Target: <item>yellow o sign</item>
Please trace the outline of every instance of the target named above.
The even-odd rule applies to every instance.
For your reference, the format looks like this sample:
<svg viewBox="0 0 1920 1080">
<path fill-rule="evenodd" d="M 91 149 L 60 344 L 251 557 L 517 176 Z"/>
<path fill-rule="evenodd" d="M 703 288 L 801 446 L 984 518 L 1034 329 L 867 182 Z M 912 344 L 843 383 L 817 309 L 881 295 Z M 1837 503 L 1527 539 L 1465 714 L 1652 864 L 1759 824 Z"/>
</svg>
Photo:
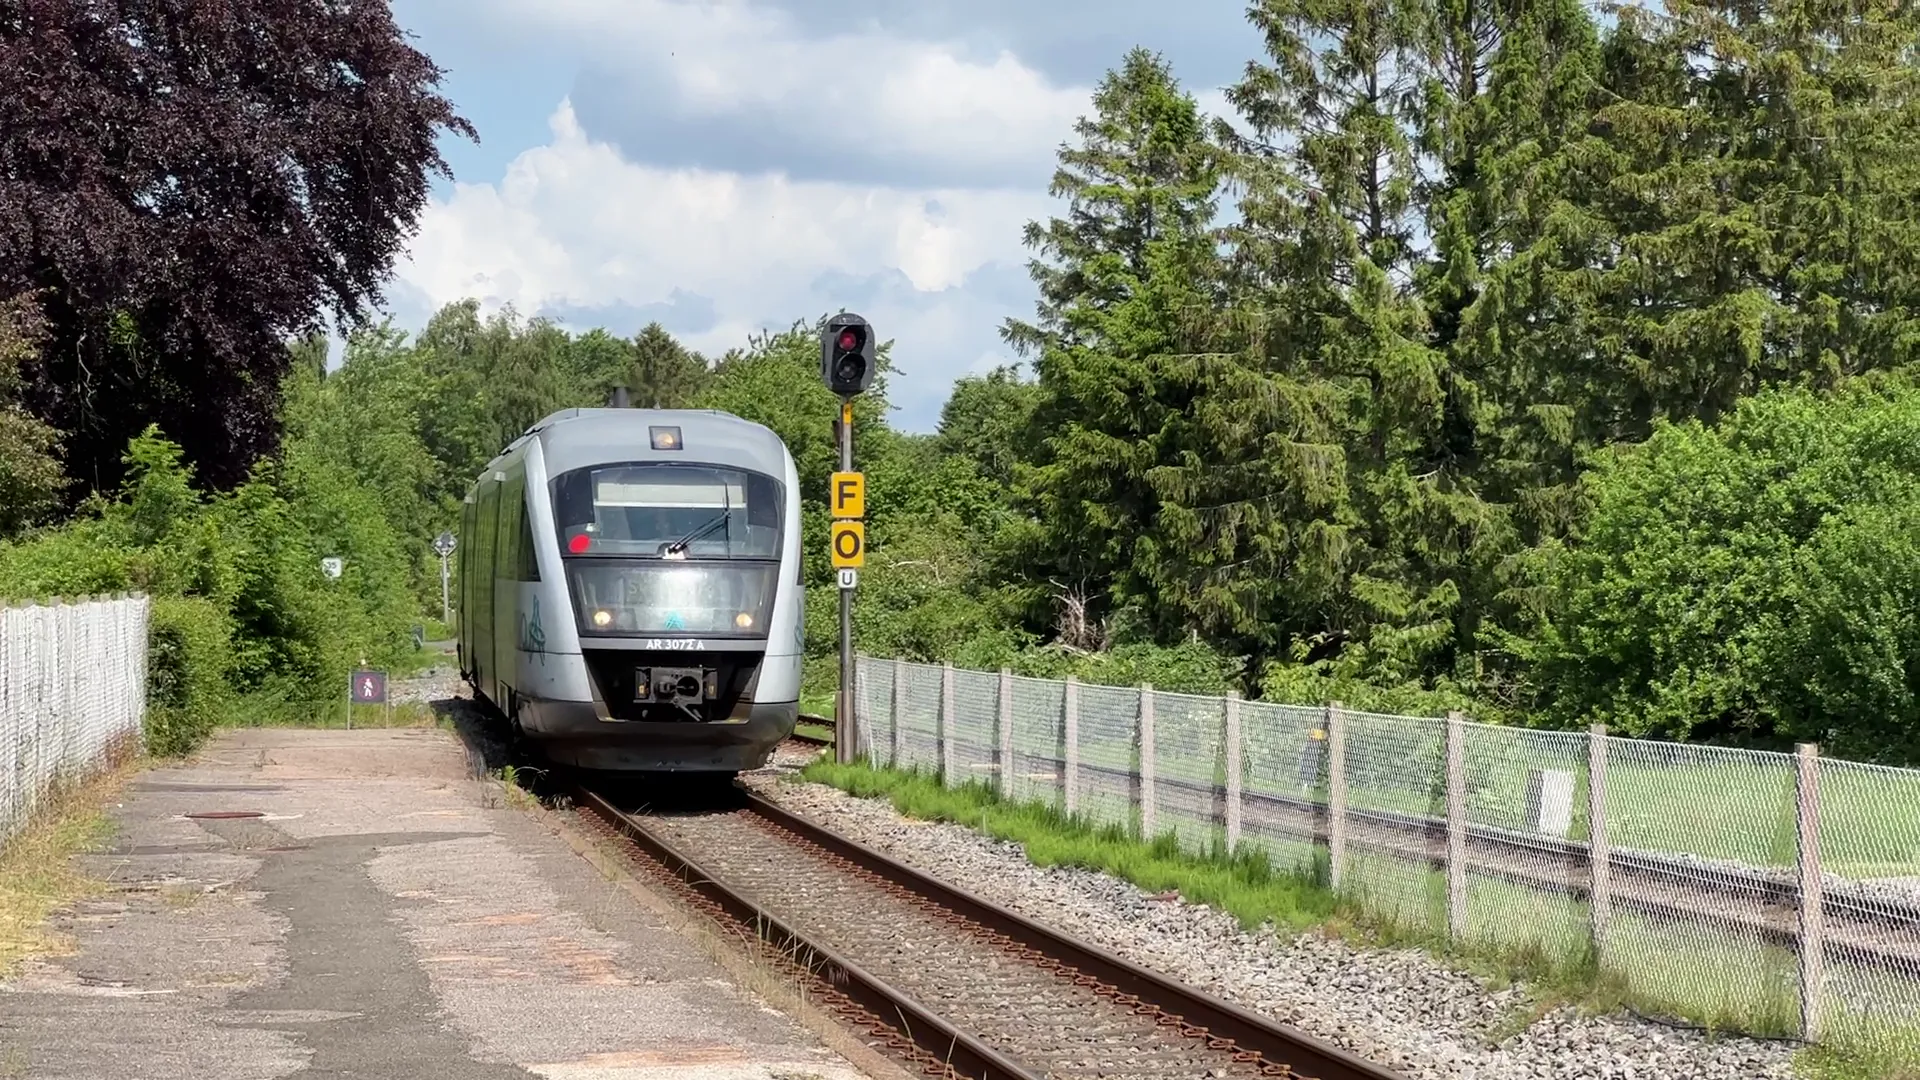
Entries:
<svg viewBox="0 0 1920 1080">
<path fill-rule="evenodd" d="M 863 567 L 865 554 L 864 535 L 864 523 L 859 521 L 834 521 L 831 530 L 831 547 L 832 565 L 837 569 Z"/>
</svg>

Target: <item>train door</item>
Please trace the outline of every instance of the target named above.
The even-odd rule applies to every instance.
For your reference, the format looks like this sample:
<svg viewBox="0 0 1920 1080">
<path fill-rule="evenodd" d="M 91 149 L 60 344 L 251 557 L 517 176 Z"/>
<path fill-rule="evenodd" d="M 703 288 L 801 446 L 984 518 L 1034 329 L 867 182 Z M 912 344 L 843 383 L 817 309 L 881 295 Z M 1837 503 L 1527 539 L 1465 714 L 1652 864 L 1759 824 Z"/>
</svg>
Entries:
<svg viewBox="0 0 1920 1080">
<path fill-rule="evenodd" d="M 499 511 L 499 485 L 489 473 L 477 487 L 477 521 L 473 562 L 474 572 L 469 586 L 473 608 L 473 644 L 477 689 L 495 704 L 499 704 L 495 682 L 498 676 L 494 645 L 497 635 L 494 597 L 494 583 L 497 577 L 496 536 Z"/>
<path fill-rule="evenodd" d="M 507 467 L 505 480 L 498 485 L 498 517 L 495 533 L 495 597 L 497 635 L 490 655 L 496 667 L 500 696 L 498 703 L 504 711 L 512 711 L 511 691 L 519 681 L 517 654 L 528 611 L 523 609 L 520 593 L 521 568 L 523 563 L 522 538 L 526 524 L 525 497 L 525 468 L 523 459 Z"/>
<path fill-rule="evenodd" d="M 453 628 L 458 650 L 458 661 L 462 676 L 470 680 L 478 678 L 475 670 L 469 585 L 474 557 L 471 546 L 476 539 L 476 505 L 473 494 L 469 492 L 462 501 L 457 542 L 453 560 L 454 622 Z"/>
</svg>

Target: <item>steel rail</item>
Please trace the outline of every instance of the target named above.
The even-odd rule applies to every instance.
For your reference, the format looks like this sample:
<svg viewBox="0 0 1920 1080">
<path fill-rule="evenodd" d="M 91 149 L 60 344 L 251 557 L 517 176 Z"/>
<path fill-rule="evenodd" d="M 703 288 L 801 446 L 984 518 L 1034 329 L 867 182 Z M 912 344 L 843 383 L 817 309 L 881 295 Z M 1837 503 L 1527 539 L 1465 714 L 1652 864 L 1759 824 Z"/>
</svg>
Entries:
<svg viewBox="0 0 1920 1080">
<path fill-rule="evenodd" d="M 1183 1019 L 1209 1036 L 1223 1038 L 1301 1076 L 1327 1080 L 1400 1080 L 1397 1074 L 1338 1047 L 1152 971 L 990 901 L 977 897 L 798 815 L 755 792 L 746 793 L 751 809 L 769 822 L 806 839 L 907 890 L 931 900 L 989 930 L 997 932 L 1089 977 Z"/>
<path fill-rule="evenodd" d="M 950 1025 L 931 1010 L 834 951 L 800 934 L 781 918 L 727 886 L 688 855 L 645 828 L 598 793 L 582 789 L 575 792 L 577 800 L 682 878 L 681 882 L 746 926 L 753 927 L 769 945 L 800 960 L 798 965 L 827 982 L 897 1030 L 922 1051 L 964 1075 L 979 1080 L 1045 1080 L 1041 1076 L 1023 1068 L 969 1034 Z"/>
</svg>

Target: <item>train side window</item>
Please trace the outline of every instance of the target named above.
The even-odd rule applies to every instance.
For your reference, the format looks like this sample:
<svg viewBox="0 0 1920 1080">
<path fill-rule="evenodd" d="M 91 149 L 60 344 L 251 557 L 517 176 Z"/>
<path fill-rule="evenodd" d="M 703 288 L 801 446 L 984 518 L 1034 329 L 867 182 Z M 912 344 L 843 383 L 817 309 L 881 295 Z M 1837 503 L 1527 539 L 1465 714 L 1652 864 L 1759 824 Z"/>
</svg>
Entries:
<svg viewBox="0 0 1920 1080">
<path fill-rule="evenodd" d="M 552 483 L 553 504 L 557 531 L 563 537 L 570 528 L 594 523 L 595 511 L 591 490 L 592 471 L 583 469 L 562 475 Z"/>
<path fill-rule="evenodd" d="M 531 520 L 525 502 L 525 485 L 523 480 L 517 487 L 516 515 L 518 520 L 518 579 L 527 582 L 537 582 L 541 580 L 536 554 L 535 543 L 531 528 Z"/>
</svg>

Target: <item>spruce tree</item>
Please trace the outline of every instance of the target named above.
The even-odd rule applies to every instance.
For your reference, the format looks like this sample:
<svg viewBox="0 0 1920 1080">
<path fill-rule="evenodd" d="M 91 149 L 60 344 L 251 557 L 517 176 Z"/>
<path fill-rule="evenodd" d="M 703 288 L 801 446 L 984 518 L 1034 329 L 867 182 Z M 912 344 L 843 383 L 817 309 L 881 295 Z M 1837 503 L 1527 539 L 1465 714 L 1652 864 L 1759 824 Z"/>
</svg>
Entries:
<svg viewBox="0 0 1920 1080">
<path fill-rule="evenodd" d="M 634 341 L 634 366 L 630 381 L 634 404 L 645 407 L 684 408 L 703 390 L 709 380 L 710 371 L 705 359 L 687 349 L 658 323 L 654 322 L 645 327 Z"/>
<path fill-rule="evenodd" d="M 1235 535 L 1195 533 L 1194 510 L 1212 497 L 1190 478 L 1215 460 L 1206 440 L 1208 403 L 1195 393 L 1193 365 L 1174 359 L 1190 351 L 1180 334 L 1185 320 L 1215 304 L 1216 259 L 1211 227 L 1218 184 L 1218 155 L 1195 103 L 1156 54 L 1134 48 L 1094 93 L 1094 114 L 1077 122 L 1078 145 L 1064 146 L 1050 192 L 1068 202 L 1067 216 L 1028 226 L 1026 241 L 1042 255 L 1030 264 L 1040 295 L 1036 322 L 1007 321 L 1005 338 L 1032 355 L 1040 392 L 1030 422 L 1032 458 L 1016 470 L 1016 490 L 1032 521 L 1021 549 L 1030 579 L 1054 583 L 1074 601 L 1089 601 L 1094 619 L 1127 607 L 1161 633 L 1244 629 L 1245 620 L 1222 608 L 1214 583 L 1237 560 Z M 1264 589 L 1276 583 L 1262 568 L 1254 572 Z"/>
<path fill-rule="evenodd" d="M 1417 3 L 1376 0 L 1260 0 L 1248 14 L 1265 39 L 1268 59 L 1249 63 L 1245 77 L 1227 92 L 1250 132 L 1243 135 L 1222 121 L 1220 135 L 1239 152 L 1243 222 L 1233 230 L 1236 302 L 1261 310 L 1276 328 L 1264 341 L 1270 367 L 1303 374 L 1337 402 L 1338 440 L 1351 512 L 1297 523 L 1328 530 L 1338 561 L 1314 569 L 1329 580 L 1321 652 L 1356 643 L 1395 680 L 1416 674 L 1451 644 L 1464 554 L 1487 514 L 1468 478 L 1445 457 L 1449 370 L 1415 286 L 1425 258 L 1419 143 L 1423 119 L 1435 111 L 1436 12 Z M 1462 57 L 1471 71 L 1479 57 Z"/>
<path fill-rule="evenodd" d="M 1600 112 L 1610 256 L 1589 275 L 1593 316 L 1581 365 L 1582 426 L 1594 442 L 1644 439 L 1656 418 L 1716 420 L 1741 397 L 1773 382 L 1828 387 L 1860 373 L 1912 363 L 1920 325 L 1920 10 L 1889 0 L 1843 5 L 1798 0 L 1764 5 L 1673 0 L 1662 11 L 1625 7 L 1607 44 L 1605 73 L 1613 102 Z"/>
</svg>

